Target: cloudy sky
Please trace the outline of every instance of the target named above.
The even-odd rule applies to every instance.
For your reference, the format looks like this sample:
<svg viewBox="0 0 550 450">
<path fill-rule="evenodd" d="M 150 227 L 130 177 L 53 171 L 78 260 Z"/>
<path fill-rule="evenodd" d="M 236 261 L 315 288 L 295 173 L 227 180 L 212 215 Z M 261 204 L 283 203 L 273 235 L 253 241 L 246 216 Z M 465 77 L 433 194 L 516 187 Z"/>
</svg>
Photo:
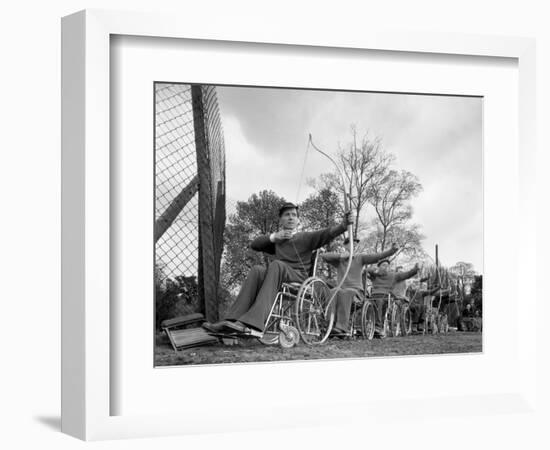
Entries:
<svg viewBox="0 0 550 450">
<path fill-rule="evenodd" d="M 413 221 L 420 224 L 426 237 L 424 244 L 426 251 L 433 256 L 435 243 L 439 244 L 440 258 L 445 265 L 451 265 L 458 261 L 472 262 L 479 273 L 482 268 L 482 100 L 477 98 L 392 94 L 230 87 L 217 87 L 218 97 L 224 130 L 227 162 L 227 196 L 230 201 L 245 200 L 253 193 L 268 188 L 291 201 L 301 202 L 313 191 L 305 183 L 305 177 L 314 177 L 332 170 L 332 165 L 325 157 L 310 149 L 307 158 L 306 175 L 300 184 L 302 168 L 310 132 L 316 145 L 326 152 L 334 154 L 340 144 L 348 143 L 351 135 L 350 128 L 354 123 L 360 135 L 366 132 L 372 137 L 381 136 L 384 149 L 396 156 L 394 168 L 407 170 L 417 175 L 424 189 L 412 202 L 414 210 Z M 372 206 L 366 213 L 368 219 L 373 218 Z"/>
</svg>

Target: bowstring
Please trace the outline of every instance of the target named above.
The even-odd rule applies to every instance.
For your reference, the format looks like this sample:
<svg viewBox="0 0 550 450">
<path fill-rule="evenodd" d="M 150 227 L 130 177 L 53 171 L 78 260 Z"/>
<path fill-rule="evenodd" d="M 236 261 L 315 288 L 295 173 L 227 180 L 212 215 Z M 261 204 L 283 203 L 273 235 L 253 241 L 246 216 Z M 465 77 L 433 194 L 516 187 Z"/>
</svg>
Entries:
<svg viewBox="0 0 550 450">
<path fill-rule="evenodd" d="M 300 178 L 299 179 L 299 183 L 296 196 L 296 203 L 298 204 L 300 193 L 301 187 L 303 180 L 308 153 L 310 146 L 310 142 L 308 139 L 308 141 L 301 170 Z"/>
<path fill-rule="evenodd" d="M 309 139 L 306 146 L 306 150 L 302 166 L 296 198 L 296 204 L 298 204 L 301 186 L 303 180 L 303 176 L 305 172 L 305 169 L 308 153 L 310 146 L 310 141 Z M 309 272 L 306 268 L 304 263 L 298 252 L 293 240 L 294 235 L 290 239 L 293 248 L 302 268 L 306 275 L 306 277 L 309 276 Z"/>
<path fill-rule="evenodd" d="M 350 224 L 348 227 L 348 231 L 350 242 L 350 254 L 346 269 L 341 281 L 337 285 L 333 293 L 327 303 L 325 313 L 328 312 L 331 305 L 334 299 L 340 290 L 349 273 L 353 260 L 354 245 L 353 238 L 353 228 Z M 349 209 L 351 205 L 348 204 L 348 199 L 347 197 L 345 179 L 339 166 L 331 156 L 318 148 L 313 142 L 311 132 L 309 135 L 309 144 L 317 151 L 325 156 L 333 163 L 340 178 L 342 185 L 344 197 L 344 209 Z M 350 203 L 351 201 L 351 194 L 350 196 Z M 351 187 L 350 189 L 350 195 L 351 193 Z"/>
</svg>

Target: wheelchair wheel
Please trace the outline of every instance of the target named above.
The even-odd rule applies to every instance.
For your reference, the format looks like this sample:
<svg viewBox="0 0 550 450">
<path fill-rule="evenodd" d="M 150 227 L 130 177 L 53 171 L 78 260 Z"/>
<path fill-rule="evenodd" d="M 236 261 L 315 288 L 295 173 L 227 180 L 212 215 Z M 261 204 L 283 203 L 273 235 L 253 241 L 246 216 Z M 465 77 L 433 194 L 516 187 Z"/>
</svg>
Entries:
<svg viewBox="0 0 550 450">
<path fill-rule="evenodd" d="M 298 330 L 292 326 L 287 326 L 286 331 L 280 330 L 278 337 L 278 342 L 282 348 L 291 348 L 295 346 L 299 342 L 300 336 Z"/>
<path fill-rule="evenodd" d="M 352 312 L 350 320 L 350 338 L 354 339 L 362 336 L 361 315 L 361 311 L 357 308 L 355 308 Z"/>
<path fill-rule="evenodd" d="M 327 306 L 331 296 L 330 290 L 327 284 L 319 278 L 315 277 L 310 277 L 304 281 L 298 293 L 297 299 L 296 312 L 297 318 L 296 322 L 300 336 L 307 345 L 316 345 L 324 343 L 327 339 L 331 331 L 333 325 L 335 314 L 334 301 L 327 312 Z"/>
<path fill-rule="evenodd" d="M 447 334 L 449 329 L 447 314 L 440 314 L 438 318 L 438 328 L 440 333 Z"/>
<path fill-rule="evenodd" d="M 401 319 L 401 331 L 402 335 L 407 336 L 411 334 L 412 332 L 412 321 L 411 312 L 408 306 L 403 306 L 402 310 Z"/>
<path fill-rule="evenodd" d="M 279 332 L 268 332 L 266 331 L 261 338 L 257 338 L 262 344 L 270 346 L 279 344 Z"/>
<path fill-rule="evenodd" d="M 362 309 L 364 304 L 364 300 L 361 297 L 357 296 L 352 301 L 350 318 L 349 325 L 349 332 L 347 337 L 351 339 L 355 339 L 363 337 L 362 320 Z"/>
<path fill-rule="evenodd" d="M 374 338 L 376 318 L 376 313 L 374 305 L 369 301 L 365 301 L 361 311 L 361 327 L 363 338 L 370 340 Z"/>
<path fill-rule="evenodd" d="M 263 336 L 257 339 L 263 344 L 266 345 L 277 345 L 279 342 L 279 319 L 270 319 L 266 325 L 264 331 Z"/>
<path fill-rule="evenodd" d="M 438 322 L 437 318 L 438 319 L 435 313 L 433 313 L 432 312 L 430 321 L 431 325 L 431 334 L 434 335 L 438 333 L 439 331 Z"/>
<path fill-rule="evenodd" d="M 400 308 L 396 302 L 393 302 L 391 311 L 390 315 L 389 328 L 389 332 L 390 336 L 395 337 L 399 336 L 401 334 L 400 325 L 401 320 L 400 319 Z"/>
<path fill-rule="evenodd" d="M 425 316 L 424 327 L 424 334 L 436 334 L 437 332 L 437 327 L 435 314 L 431 311 L 427 311 Z"/>
</svg>

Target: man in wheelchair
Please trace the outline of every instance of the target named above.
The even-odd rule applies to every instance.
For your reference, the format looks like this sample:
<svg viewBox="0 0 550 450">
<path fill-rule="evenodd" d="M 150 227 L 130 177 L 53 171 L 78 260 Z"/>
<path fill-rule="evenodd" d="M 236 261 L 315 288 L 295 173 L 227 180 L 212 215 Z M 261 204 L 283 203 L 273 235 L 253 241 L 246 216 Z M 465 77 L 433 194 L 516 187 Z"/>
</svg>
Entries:
<svg viewBox="0 0 550 450">
<path fill-rule="evenodd" d="M 395 284 L 413 277 L 419 270 L 418 262 L 410 271 L 398 272 L 389 270 L 390 260 L 383 259 L 378 262 L 376 270 L 368 270 L 368 275 L 372 282 L 372 286 L 371 297 L 375 303 L 377 312 L 376 316 L 375 337 L 384 338 L 386 334 L 384 323 L 384 318 L 388 304 L 388 298 L 391 294 Z"/>
<path fill-rule="evenodd" d="M 410 298 L 410 307 L 412 323 L 412 333 L 420 333 L 424 332 L 424 325 L 426 313 L 429 304 L 431 306 L 435 296 L 440 288 L 437 284 L 431 288 L 427 288 L 428 276 L 419 280 L 419 286 L 416 290 L 411 289 Z"/>
<path fill-rule="evenodd" d="M 265 324 L 278 292 L 283 282 L 302 282 L 308 277 L 311 267 L 312 252 L 317 249 L 327 244 L 333 239 L 346 231 L 347 226 L 355 222 L 350 212 L 346 212 L 340 224 L 313 232 L 298 232 L 297 228 L 300 222 L 297 206 L 291 203 L 286 203 L 279 209 L 279 231 L 270 235 L 259 236 L 251 242 L 250 247 L 254 250 L 274 256 L 274 260 L 266 267 L 259 265 L 253 267 L 245 280 L 235 301 L 226 315 L 225 319 L 215 323 L 206 322 L 202 326 L 209 332 L 217 334 L 230 333 L 257 336 L 261 336 L 264 330 Z"/>
<path fill-rule="evenodd" d="M 338 336 L 344 336 L 349 333 L 350 323 L 350 314 L 353 301 L 356 296 L 364 297 L 364 290 L 362 276 L 363 268 L 368 265 L 390 256 L 397 252 L 398 247 L 394 243 L 389 250 L 376 254 L 357 253 L 353 255 L 352 260 L 348 274 L 335 298 L 335 323 L 333 327 L 331 335 Z M 347 267 L 350 255 L 350 242 L 348 237 L 344 241 L 344 253 L 326 253 L 321 256 L 325 261 L 335 267 L 337 271 L 337 279 L 339 284 L 344 275 Z M 354 243 L 360 243 L 359 239 L 354 238 Z M 335 292 L 332 289 L 331 295 Z"/>
</svg>

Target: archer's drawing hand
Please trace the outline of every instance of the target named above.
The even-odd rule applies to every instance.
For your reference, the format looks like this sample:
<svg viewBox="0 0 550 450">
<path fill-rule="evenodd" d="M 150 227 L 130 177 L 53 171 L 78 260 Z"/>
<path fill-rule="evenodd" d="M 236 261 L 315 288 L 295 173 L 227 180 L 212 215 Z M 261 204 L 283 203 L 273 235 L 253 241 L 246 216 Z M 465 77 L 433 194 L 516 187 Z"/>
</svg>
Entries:
<svg viewBox="0 0 550 450">
<path fill-rule="evenodd" d="M 354 224 L 355 223 L 355 219 L 353 216 L 352 211 L 348 211 L 344 213 L 343 224 L 346 228 L 347 227 Z"/>
<path fill-rule="evenodd" d="M 272 241 L 276 243 L 279 243 L 289 239 L 292 237 L 292 231 L 290 230 L 284 230 L 284 229 L 279 231 L 272 234 Z"/>
<path fill-rule="evenodd" d="M 393 242 L 395 243 L 392 243 L 391 249 L 396 252 L 397 251 L 399 247 L 398 247 L 397 243 Z"/>
</svg>

